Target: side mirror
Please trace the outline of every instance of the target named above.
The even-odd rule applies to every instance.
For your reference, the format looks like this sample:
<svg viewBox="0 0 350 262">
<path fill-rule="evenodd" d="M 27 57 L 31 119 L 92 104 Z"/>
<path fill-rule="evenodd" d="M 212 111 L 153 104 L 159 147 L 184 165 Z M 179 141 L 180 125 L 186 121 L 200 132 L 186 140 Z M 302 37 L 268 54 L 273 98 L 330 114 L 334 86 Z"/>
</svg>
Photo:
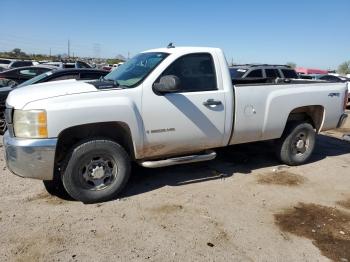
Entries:
<svg viewBox="0 0 350 262">
<path fill-rule="evenodd" d="M 177 76 L 171 75 L 167 75 L 162 77 L 161 76 L 159 83 L 154 83 L 153 86 L 153 90 L 157 93 L 171 93 L 176 92 L 180 90 L 180 80 Z"/>
</svg>

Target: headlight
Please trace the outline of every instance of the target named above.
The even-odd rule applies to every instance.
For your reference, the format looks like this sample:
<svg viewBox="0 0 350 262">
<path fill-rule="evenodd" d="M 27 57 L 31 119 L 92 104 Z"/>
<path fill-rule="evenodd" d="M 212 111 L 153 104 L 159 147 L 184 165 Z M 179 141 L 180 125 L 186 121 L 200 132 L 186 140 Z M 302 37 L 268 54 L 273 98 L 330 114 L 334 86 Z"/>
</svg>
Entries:
<svg viewBox="0 0 350 262">
<path fill-rule="evenodd" d="M 46 111 L 42 110 L 15 110 L 13 119 L 14 129 L 15 136 L 21 138 L 48 138 L 47 125 L 47 120 Z"/>
</svg>

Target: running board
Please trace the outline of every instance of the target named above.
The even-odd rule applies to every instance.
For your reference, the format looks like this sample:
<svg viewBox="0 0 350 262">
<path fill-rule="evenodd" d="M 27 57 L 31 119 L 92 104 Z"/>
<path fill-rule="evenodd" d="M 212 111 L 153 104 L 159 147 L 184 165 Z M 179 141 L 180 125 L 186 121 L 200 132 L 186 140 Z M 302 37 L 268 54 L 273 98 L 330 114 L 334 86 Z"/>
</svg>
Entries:
<svg viewBox="0 0 350 262">
<path fill-rule="evenodd" d="M 202 154 L 192 155 L 179 157 L 171 158 L 163 160 L 153 161 L 147 161 L 139 162 L 140 165 L 144 167 L 151 168 L 156 168 L 169 166 L 182 164 L 198 162 L 205 161 L 213 160 L 216 156 L 216 152 L 211 150 L 209 150 Z"/>
</svg>

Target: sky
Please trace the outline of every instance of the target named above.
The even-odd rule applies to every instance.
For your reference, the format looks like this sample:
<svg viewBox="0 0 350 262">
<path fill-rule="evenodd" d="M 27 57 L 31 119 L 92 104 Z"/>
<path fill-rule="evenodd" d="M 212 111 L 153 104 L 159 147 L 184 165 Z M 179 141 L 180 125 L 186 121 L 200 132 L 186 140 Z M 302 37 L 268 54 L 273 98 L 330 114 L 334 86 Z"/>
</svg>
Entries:
<svg viewBox="0 0 350 262">
<path fill-rule="evenodd" d="M 216 0 L 195 1 L 187 0 L 160 1 L 130 0 L 126 1 L 112 0 L 62 0 L 58 1 L 38 0 L 0 0 L 1 13 L 0 18 L 0 51 L 9 51 L 17 47 L 28 53 L 45 53 L 60 54 L 67 53 L 68 39 L 70 43 L 71 53 L 77 56 L 114 57 L 119 54 L 126 57 L 151 48 L 164 47 L 171 41 L 177 46 L 203 46 L 218 47 L 224 50 L 228 62 L 241 63 L 270 63 L 281 64 L 293 62 L 300 66 L 326 69 L 337 68 L 339 64 L 350 59 L 350 0 L 234 0 L 230 1 Z"/>
</svg>

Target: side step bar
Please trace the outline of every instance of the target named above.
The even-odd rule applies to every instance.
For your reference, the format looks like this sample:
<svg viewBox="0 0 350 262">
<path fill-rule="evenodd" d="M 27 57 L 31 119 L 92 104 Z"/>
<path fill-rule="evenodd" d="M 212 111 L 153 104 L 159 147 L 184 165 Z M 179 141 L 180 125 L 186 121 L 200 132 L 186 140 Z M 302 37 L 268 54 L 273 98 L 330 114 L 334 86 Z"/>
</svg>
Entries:
<svg viewBox="0 0 350 262">
<path fill-rule="evenodd" d="M 156 168 L 175 165 L 198 162 L 212 160 L 216 157 L 216 152 L 211 150 L 209 150 L 202 154 L 192 155 L 179 157 L 171 158 L 163 160 L 151 161 L 145 161 L 139 162 L 140 165 L 144 167 L 151 168 Z"/>
</svg>

